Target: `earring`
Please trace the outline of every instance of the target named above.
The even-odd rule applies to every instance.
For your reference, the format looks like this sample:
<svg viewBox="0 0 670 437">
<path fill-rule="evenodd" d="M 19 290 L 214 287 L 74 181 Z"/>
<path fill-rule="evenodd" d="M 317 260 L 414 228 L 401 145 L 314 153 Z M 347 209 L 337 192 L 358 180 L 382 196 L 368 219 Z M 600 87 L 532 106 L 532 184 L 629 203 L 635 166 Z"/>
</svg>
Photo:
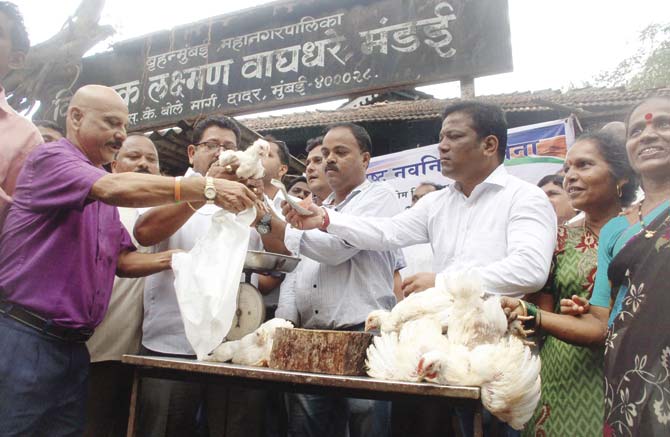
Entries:
<svg viewBox="0 0 670 437">
<path fill-rule="evenodd" d="M 618 185 L 617 186 L 617 194 L 620 199 L 622 196 L 622 186 Z"/>
</svg>

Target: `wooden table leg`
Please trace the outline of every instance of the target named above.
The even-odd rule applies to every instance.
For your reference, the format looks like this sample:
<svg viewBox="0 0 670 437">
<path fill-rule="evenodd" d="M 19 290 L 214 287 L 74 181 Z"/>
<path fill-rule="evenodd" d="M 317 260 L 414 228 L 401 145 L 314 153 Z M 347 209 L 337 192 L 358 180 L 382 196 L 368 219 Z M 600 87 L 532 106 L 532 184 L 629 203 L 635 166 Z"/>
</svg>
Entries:
<svg viewBox="0 0 670 437">
<path fill-rule="evenodd" d="M 477 402 L 477 405 L 474 412 L 473 434 L 474 437 L 483 437 L 483 433 L 482 410 L 482 406 L 481 402 Z"/>
<path fill-rule="evenodd" d="M 133 374 L 133 384 L 131 393 L 130 404 L 129 418 L 128 420 L 127 437 L 135 437 L 136 433 L 136 426 L 138 406 L 138 399 L 140 388 L 140 380 L 139 369 L 136 367 Z"/>
</svg>

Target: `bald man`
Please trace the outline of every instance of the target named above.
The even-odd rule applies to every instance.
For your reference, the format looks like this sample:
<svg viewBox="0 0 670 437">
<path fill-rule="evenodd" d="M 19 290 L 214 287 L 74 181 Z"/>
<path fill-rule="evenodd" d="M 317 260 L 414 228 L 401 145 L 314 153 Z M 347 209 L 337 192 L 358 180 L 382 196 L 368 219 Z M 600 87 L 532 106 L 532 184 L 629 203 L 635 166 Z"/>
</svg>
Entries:
<svg viewBox="0 0 670 437">
<path fill-rule="evenodd" d="M 624 122 L 618 121 L 614 121 L 606 124 L 601 128 L 601 131 L 612 135 L 620 139 L 625 142 L 626 136 L 626 127 Z"/>
<path fill-rule="evenodd" d="M 111 164 L 112 173 L 136 172 L 156 175 L 160 175 L 158 152 L 152 140 L 145 136 L 140 134 L 130 134 L 124 142 L 122 147 Z"/>
<path fill-rule="evenodd" d="M 120 221 L 117 206 L 133 207 L 161 205 L 181 201 L 209 201 L 235 213 L 252 206 L 256 199 L 255 195 L 243 185 L 233 181 L 195 177 L 183 180 L 133 172 L 108 174 L 101 166 L 112 161 L 126 139 L 128 111 L 123 99 L 111 88 L 90 84 L 77 90 L 67 111 L 66 137 L 56 142 L 40 145 L 29 155 L 18 178 L 13 201 L 0 237 L 0 393 L 0 435 L 81 435 L 84 429 L 86 396 L 88 385 L 89 356 L 85 343 L 106 314 L 115 274 L 121 277 L 138 277 L 169 269 L 171 261 L 170 251 L 159 254 L 137 253 L 129 235 Z"/>
</svg>

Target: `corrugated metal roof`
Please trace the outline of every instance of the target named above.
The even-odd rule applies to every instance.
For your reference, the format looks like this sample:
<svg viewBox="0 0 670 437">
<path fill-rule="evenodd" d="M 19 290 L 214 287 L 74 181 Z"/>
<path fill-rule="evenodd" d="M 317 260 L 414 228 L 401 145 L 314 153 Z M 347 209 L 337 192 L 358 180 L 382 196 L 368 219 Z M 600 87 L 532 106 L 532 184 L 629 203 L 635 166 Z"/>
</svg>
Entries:
<svg viewBox="0 0 670 437">
<path fill-rule="evenodd" d="M 446 105 L 461 101 L 455 97 L 454 99 L 427 99 L 412 101 L 403 101 L 383 102 L 361 107 L 333 110 L 320 110 L 293 114 L 245 119 L 244 124 L 257 131 L 282 130 L 326 125 L 339 122 L 359 122 L 426 119 L 439 118 Z M 626 90 L 622 88 L 584 88 L 563 92 L 556 90 L 551 90 L 483 96 L 479 96 L 475 99 L 499 105 L 507 112 L 530 112 L 551 110 L 553 105 L 573 108 L 578 111 L 597 112 L 626 108 L 654 94 L 670 95 L 670 88 L 651 90 Z"/>
<path fill-rule="evenodd" d="M 445 107 L 461 100 L 460 99 L 423 99 L 411 101 L 399 101 L 383 102 L 352 108 L 325 111 L 321 110 L 277 116 L 263 117 L 246 119 L 239 123 L 243 134 L 243 144 L 250 144 L 255 137 L 254 131 L 263 132 L 324 126 L 339 122 L 365 122 L 439 119 Z M 558 107 L 576 111 L 580 116 L 628 112 L 629 107 L 653 95 L 670 95 L 670 88 L 647 90 L 628 90 L 621 88 L 586 88 L 567 91 L 550 90 L 483 96 L 479 96 L 475 99 L 499 105 L 507 112 L 521 113 L 554 110 Z M 158 147 L 162 168 L 168 173 L 174 175 L 183 173 L 188 165 L 186 146 L 190 143 L 191 123 L 182 120 L 177 129 L 169 129 L 152 133 L 151 138 Z M 304 165 L 294 158 L 291 163 L 298 168 Z"/>
</svg>

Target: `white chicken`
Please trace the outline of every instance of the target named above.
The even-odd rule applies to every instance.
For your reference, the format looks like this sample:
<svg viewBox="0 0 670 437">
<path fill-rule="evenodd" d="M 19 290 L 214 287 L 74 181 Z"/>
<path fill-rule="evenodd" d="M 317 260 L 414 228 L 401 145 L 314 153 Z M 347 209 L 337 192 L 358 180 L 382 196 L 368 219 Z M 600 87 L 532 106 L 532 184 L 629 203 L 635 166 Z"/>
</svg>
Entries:
<svg viewBox="0 0 670 437">
<path fill-rule="evenodd" d="M 293 328 L 293 324 L 289 321 L 279 318 L 275 318 L 265 322 L 257 329 L 253 332 L 236 341 L 227 341 L 218 346 L 206 359 L 206 361 L 226 362 L 231 361 L 236 364 L 267 367 L 269 362 L 272 348 L 275 331 L 278 328 Z"/>
<path fill-rule="evenodd" d="M 441 384 L 480 386 L 483 406 L 497 417 L 516 429 L 521 429 L 533 414 L 540 396 L 540 360 L 532 355 L 523 338 L 527 332 L 522 329 L 508 329 L 507 317 L 501 307 L 498 296 L 486 297 L 480 280 L 467 270 L 448 274 L 447 288 L 454 299 L 447 332 L 448 346 L 424 354 L 418 363 L 417 372 L 418 378 Z"/>
<path fill-rule="evenodd" d="M 257 139 L 253 144 L 243 151 L 224 150 L 220 151 L 218 163 L 221 166 L 225 166 L 234 162 L 236 158 L 239 162 L 239 166 L 236 171 L 236 175 L 242 179 L 257 179 L 263 177 L 264 173 L 262 158 L 268 156 L 270 148 L 270 143 L 262 139 Z"/>
<path fill-rule="evenodd" d="M 376 311 L 369 313 L 365 328 L 380 328 L 381 334 L 367 350 L 368 375 L 377 378 L 391 380 L 420 381 L 424 380 L 440 384 L 481 387 L 482 402 L 485 408 L 515 429 L 521 429 L 533 414 L 540 396 L 540 362 L 526 345 L 525 336 L 528 331 L 524 331 L 520 321 L 516 321 L 516 329 L 509 325 L 498 296 L 486 294 L 479 276 L 469 268 L 446 273 L 444 283 L 423 292 L 413 294 L 390 311 Z"/>
<path fill-rule="evenodd" d="M 539 401 L 541 392 L 540 371 L 540 361 L 520 339 L 510 335 L 495 344 L 486 344 L 477 346 L 471 350 L 462 350 L 463 346 L 453 344 L 458 350 L 434 351 L 422 355 L 417 368 L 417 373 L 420 378 L 441 384 L 447 384 L 477 386 L 481 387 L 481 399 L 484 407 L 501 420 L 518 430 L 531 418 Z"/>
<path fill-rule="evenodd" d="M 442 334 L 442 327 L 440 322 L 436 317 L 427 316 L 422 318 L 408 321 L 401 327 L 400 332 L 383 332 L 373 339 L 373 343 L 367 350 L 366 364 L 369 376 L 381 379 L 403 381 L 420 381 L 417 371 L 417 366 L 422 355 L 430 351 L 447 347 L 447 340 Z"/>
<path fill-rule="evenodd" d="M 501 420 L 507 423 L 513 428 L 519 430 L 528 422 L 534 413 L 541 394 L 541 381 L 540 376 L 541 362 L 538 356 L 534 356 L 529 348 L 518 338 L 514 336 L 509 336 L 495 346 L 494 352 L 489 354 L 490 365 L 484 366 L 484 360 L 473 360 L 472 365 L 475 372 L 485 375 L 486 382 L 481 385 L 481 397 L 484 407 Z M 490 371 L 486 374 L 487 367 Z"/>
<path fill-rule="evenodd" d="M 413 293 L 395 305 L 391 311 L 380 310 L 376 310 L 369 313 L 365 323 L 365 330 L 368 331 L 378 329 L 383 333 L 396 332 L 400 330 L 404 323 L 427 316 L 436 316 L 440 321 L 444 332 L 448 323 L 450 310 L 453 303 L 453 298 L 447 291 L 442 284 L 436 284 L 435 288 L 430 288 L 420 292 Z"/>
<path fill-rule="evenodd" d="M 485 354 L 490 351 L 491 345 L 483 345 L 477 347 L 478 351 L 468 349 L 467 347 L 458 344 L 448 343 L 447 347 L 440 350 L 433 350 L 423 355 L 420 359 L 417 365 L 417 371 L 418 379 L 445 385 L 474 386 L 480 386 L 484 381 L 484 377 L 473 370 L 471 363 L 475 358 Z"/>
<path fill-rule="evenodd" d="M 466 271 L 452 273 L 446 277 L 446 286 L 454 300 L 450 315 L 450 323 L 447 335 L 451 343 L 460 344 L 470 348 L 482 344 L 496 343 L 504 336 L 508 329 L 507 318 L 501 306 L 498 296 L 489 296 L 484 300 L 484 291 L 481 281 L 478 276 L 471 274 Z"/>
</svg>

